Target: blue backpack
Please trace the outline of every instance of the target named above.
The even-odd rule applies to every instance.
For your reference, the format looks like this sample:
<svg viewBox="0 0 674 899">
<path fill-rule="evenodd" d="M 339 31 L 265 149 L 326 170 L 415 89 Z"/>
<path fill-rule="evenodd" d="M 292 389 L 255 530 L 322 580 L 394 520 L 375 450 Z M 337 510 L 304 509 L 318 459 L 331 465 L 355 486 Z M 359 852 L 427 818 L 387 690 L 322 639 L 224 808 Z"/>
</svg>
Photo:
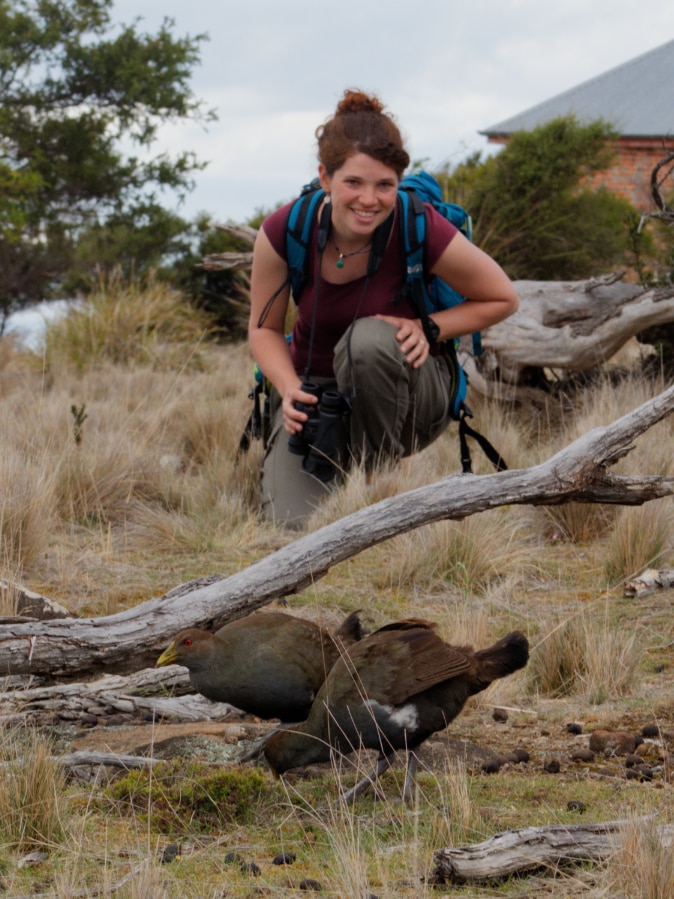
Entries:
<svg viewBox="0 0 674 899">
<path fill-rule="evenodd" d="M 456 306 L 466 299 L 439 277 L 427 274 L 426 253 L 427 218 L 424 203 L 430 203 L 437 212 L 454 224 L 468 239 L 472 239 L 472 224 L 470 216 L 461 206 L 443 201 L 441 188 L 435 177 L 422 170 L 403 177 L 399 186 L 397 200 L 406 270 L 406 280 L 394 302 L 408 296 L 417 312 L 430 344 L 433 339 L 428 330 L 429 313 Z M 308 251 L 319 210 L 325 194 L 315 178 L 302 189 L 289 214 L 286 232 L 286 254 L 289 274 L 288 278 L 293 296 L 297 300 L 308 281 Z M 466 437 L 471 436 L 476 440 L 497 470 L 505 470 L 507 466 L 501 456 L 483 436 L 469 426 L 465 419 L 473 416 L 465 402 L 467 387 L 466 375 L 457 358 L 458 339 L 443 342 L 443 350 L 452 373 L 454 389 L 448 401 L 452 417 L 459 422 L 462 466 L 464 473 L 473 471 Z M 367 276 L 374 275 L 383 256 L 389 232 L 382 232 L 378 240 L 376 232 L 368 262 Z M 325 248 L 329 231 L 329 214 L 318 226 L 318 252 Z M 479 332 L 473 335 L 473 351 L 476 356 L 483 352 Z"/>
<path fill-rule="evenodd" d="M 414 173 L 406 176 L 401 180 L 399 193 L 404 219 L 408 224 L 404 232 L 408 280 L 419 278 L 423 283 L 425 266 L 424 251 L 425 229 L 426 223 L 423 207 L 419 208 L 418 200 L 431 204 L 435 210 L 461 231 L 468 240 L 472 240 L 472 221 L 469 213 L 460 205 L 443 201 L 441 186 L 434 177 L 422 169 Z M 454 307 L 464 301 L 465 297 L 438 276 L 431 276 L 428 289 L 424 291 L 427 310 L 432 312 Z M 483 351 L 479 332 L 474 332 L 473 337 L 473 355 L 480 356 Z"/>
</svg>

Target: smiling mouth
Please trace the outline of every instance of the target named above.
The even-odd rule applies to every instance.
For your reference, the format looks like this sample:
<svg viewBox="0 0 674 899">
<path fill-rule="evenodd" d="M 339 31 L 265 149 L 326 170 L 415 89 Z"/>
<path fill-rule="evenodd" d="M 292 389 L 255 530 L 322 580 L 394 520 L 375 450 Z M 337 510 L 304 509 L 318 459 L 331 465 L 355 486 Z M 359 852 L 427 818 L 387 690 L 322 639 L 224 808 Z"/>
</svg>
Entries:
<svg viewBox="0 0 674 899">
<path fill-rule="evenodd" d="M 372 219 L 376 217 L 377 213 L 374 211 L 368 211 L 356 209 L 352 209 L 353 214 L 360 218 L 367 219 Z"/>
</svg>

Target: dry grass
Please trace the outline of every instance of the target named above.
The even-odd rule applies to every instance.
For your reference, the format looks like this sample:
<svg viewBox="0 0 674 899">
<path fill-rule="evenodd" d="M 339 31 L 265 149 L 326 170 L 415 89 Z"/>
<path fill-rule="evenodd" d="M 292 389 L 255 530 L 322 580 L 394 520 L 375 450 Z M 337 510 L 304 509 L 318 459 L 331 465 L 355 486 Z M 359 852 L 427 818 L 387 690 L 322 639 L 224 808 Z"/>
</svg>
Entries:
<svg viewBox="0 0 674 899">
<path fill-rule="evenodd" d="M 642 654 L 633 626 L 621 627 L 610 621 L 610 610 L 607 603 L 603 615 L 581 609 L 573 616 L 556 621 L 542 622 L 539 628 L 538 637 L 526 670 L 530 689 L 546 696 L 580 695 L 590 704 L 601 704 L 609 699 L 626 695 L 638 690 L 637 673 Z"/>
<path fill-rule="evenodd" d="M 6 339 L 0 342 L 0 579 L 18 581 L 84 615 L 118 612 L 204 574 L 228 576 L 295 538 L 260 521 L 257 498 L 260 445 L 237 461 L 237 446 L 248 412 L 253 366 L 246 346 L 208 344 L 204 320 L 187 314 L 184 302 L 158 285 L 122 285 L 104 284 L 89 308 L 50 328 L 44 356 L 29 358 Z M 621 583 L 646 568 L 674 565 L 671 499 L 635 508 L 571 504 L 549 508 L 505 507 L 458 522 L 438 522 L 369 548 L 290 599 L 299 613 L 332 620 L 357 607 L 370 628 L 397 617 L 420 616 L 436 621 L 441 635 L 453 643 L 485 647 L 514 627 L 526 631 L 533 648 L 529 669 L 497 683 L 470 702 L 450 733 L 471 742 L 521 743 L 520 734 L 551 732 L 574 717 L 601 724 L 646 715 L 671 728 L 674 625 L 660 597 L 624 602 Z M 180 832 L 182 858 L 168 866 L 158 863 L 162 841 L 147 819 L 99 802 L 101 791 L 64 785 L 39 732 L 12 734 L 1 737 L 4 788 L 0 793 L 0 877 L 9 894 L 72 896 L 80 889 L 155 899 L 296 895 L 303 876 L 320 881 L 329 897 L 427 897 L 438 893 L 426 881 L 432 850 L 525 825 L 566 822 L 569 791 L 583 796 L 595 820 L 657 808 L 670 819 L 670 785 L 610 784 L 593 778 L 554 781 L 532 767 L 489 778 L 455 762 L 420 772 L 415 809 L 405 810 L 396 801 L 403 779 L 399 769 L 384 775 L 385 804 L 365 798 L 349 810 L 338 803 L 336 774 L 287 781 L 286 800 L 224 833 L 200 833 L 197 820 Z M 547 459 L 580 435 L 631 410 L 659 388 L 635 377 L 616 386 L 607 381 L 575 396 L 574 403 L 531 412 L 471 397 L 477 427 L 491 438 L 512 468 L 524 468 Z M 382 499 L 431 483 L 460 469 L 455 426 L 434 445 L 398 466 L 372 475 L 355 469 L 306 526 L 309 531 Z M 597 889 L 614 882 L 630 897 L 668 896 L 667 858 L 643 832 L 607 870 L 587 872 Z M 626 473 L 673 474 L 674 420 L 669 419 L 644 435 L 616 469 Z M 223 859 L 234 849 L 248 861 L 291 849 L 299 858 L 293 870 L 264 865 L 259 880 Z M 507 883 L 476 889 L 446 887 L 460 897 L 527 894 L 525 884 Z M 44 870 L 18 869 L 18 845 L 49 847 Z M 512 726 L 494 734 L 491 711 L 497 705 L 511 710 Z M 546 889 L 554 899 L 576 894 L 563 883 L 549 880 Z M 3 593 L 3 615 L 16 613 L 16 595 Z M 478 450 L 473 451 L 475 471 L 490 471 Z M 357 777 L 349 763 L 338 774 L 343 781 Z"/>
<path fill-rule="evenodd" d="M 41 733 L 31 728 L 3 732 L 0 742 L 0 832 L 7 844 L 21 851 L 42 850 L 52 850 L 67 839 L 67 802 L 65 798 L 65 775 L 62 767 L 52 759 L 50 744 Z"/>
<path fill-rule="evenodd" d="M 672 834 L 663 833 L 662 823 L 653 815 L 648 819 L 629 819 L 622 832 L 619 848 L 607 865 L 607 885 L 606 896 L 621 896 L 627 899 L 663 899 L 674 895 L 674 855 L 672 851 Z"/>
</svg>

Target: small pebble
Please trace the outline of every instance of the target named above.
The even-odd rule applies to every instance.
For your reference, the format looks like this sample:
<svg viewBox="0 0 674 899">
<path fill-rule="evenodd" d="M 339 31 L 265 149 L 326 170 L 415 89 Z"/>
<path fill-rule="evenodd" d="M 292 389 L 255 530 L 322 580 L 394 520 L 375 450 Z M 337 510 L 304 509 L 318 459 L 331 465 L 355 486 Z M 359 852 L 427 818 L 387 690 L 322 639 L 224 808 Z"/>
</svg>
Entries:
<svg viewBox="0 0 674 899">
<path fill-rule="evenodd" d="M 98 717 L 95 715 L 86 713 L 82 715 L 79 721 L 80 726 L 85 727 L 93 727 L 98 725 Z"/>
<path fill-rule="evenodd" d="M 242 864 L 240 868 L 241 873 L 248 874 L 252 876 L 257 877 L 261 875 L 261 870 L 258 865 L 254 862 Z"/>
<path fill-rule="evenodd" d="M 180 854 L 180 849 L 179 845 L 175 843 L 171 843 L 164 848 L 161 855 L 160 862 L 162 864 L 167 864 L 173 862 Z"/>
<path fill-rule="evenodd" d="M 592 750 L 586 747 L 580 747 L 575 749 L 571 755 L 571 760 L 576 761 L 589 762 L 594 760 L 595 754 Z"/>
<path fill-rule="evenodd" d="M 111 715 L 102 719 L 102 723 L 106 726 L 120 726 L 126 724 L 128 724 L 131 719 L 127 716 L 123 715 Z"/>
<path fill-rule="evenodd" d="M 296 858 L 296 854 L 289 852 L 284 852 L 276 855 L 271 863 L 274 865 L 291 865 L 295 862 Z"/>
<path fill-rule="evenodd" d="M 561 767 L 560 762 L 556 759 L 550 759 L 543 763 L 544 770 L 548 773 L 554 774 L 559 773 Z"/>
<path fill-rule="evenodd" d="M 503 723 L 507 722 L 508 718 L 508 714 L 506 710 L 499 708 L 494 708 L 492 714 L 493 720 L 499 723 Z"/>
<path fill-rule="evenodd" d="M 569 723 L 566 727 L 567 732 L 571 734 L 577 735 L 582 734 L 583 730 L 581 725 L 577 723 Z"/>
</svg>

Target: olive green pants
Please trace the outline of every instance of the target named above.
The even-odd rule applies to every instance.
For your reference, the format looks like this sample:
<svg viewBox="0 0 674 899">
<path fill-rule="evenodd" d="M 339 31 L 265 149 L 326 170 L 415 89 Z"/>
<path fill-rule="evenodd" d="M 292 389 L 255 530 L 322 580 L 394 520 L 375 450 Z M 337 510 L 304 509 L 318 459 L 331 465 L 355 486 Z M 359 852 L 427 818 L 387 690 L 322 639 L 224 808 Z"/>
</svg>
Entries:
<svg viewBox="0 0 674 899">
<path fill-rule="evenodd" d="M 440 436 L 450 421 L 448 399 L 451 389 L 451 374 L 443 357 L 428 357 L 420 369 L 413 369 L 406 362 L 395 337 L 396 327 L 372 317 L 358 320 L 336 344 L 334 362 L 335 380 L 311 378 L 325 387 L 336 387 L 343 396 L 351 397 L 352 405 L 349 426 L 349 442 L 352 459 L 373 468 L 381 460 L 396 460 L 423 449 Z M 339 474 L 326 484 L 305 470 L 303 456 L 289 452 L 279 395 L 274 391 L 272 395 L 272 421 L 262 472 L 262 510 L 267 519 L 291 528 L 299 528 L 325 496 L 344 480 Z"/>
</svg>

